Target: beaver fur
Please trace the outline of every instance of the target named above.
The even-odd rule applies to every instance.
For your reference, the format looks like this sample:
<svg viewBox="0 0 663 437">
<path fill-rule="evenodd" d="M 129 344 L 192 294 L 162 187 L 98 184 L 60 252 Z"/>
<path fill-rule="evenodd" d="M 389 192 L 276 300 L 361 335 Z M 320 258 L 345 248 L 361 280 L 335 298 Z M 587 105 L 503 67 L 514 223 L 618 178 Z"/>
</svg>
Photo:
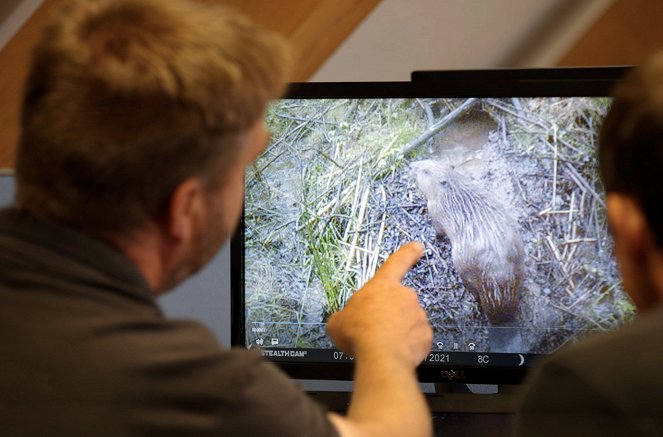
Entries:
<svg viewBox="0 0 663 437">
<path fill-rule="evenodd" d="M 452 262 L 459 273 L 467 290 L 471 292 L 477 300 L 481 309 L 487 316 L 491 324 L 498 325 L 513 321 L 517 315 L 520 298 L 520 289 L 524 272 L 524 248 L 516 221 L 510 217 L 503 207 L 470 179 L 447 164 L 433 160 L 425 160 L 412 163 L 413 174 L 419 189 L 427 199 L 428 211 L 437 234 L 446 234 L 451 243 Z"/>
</svg>

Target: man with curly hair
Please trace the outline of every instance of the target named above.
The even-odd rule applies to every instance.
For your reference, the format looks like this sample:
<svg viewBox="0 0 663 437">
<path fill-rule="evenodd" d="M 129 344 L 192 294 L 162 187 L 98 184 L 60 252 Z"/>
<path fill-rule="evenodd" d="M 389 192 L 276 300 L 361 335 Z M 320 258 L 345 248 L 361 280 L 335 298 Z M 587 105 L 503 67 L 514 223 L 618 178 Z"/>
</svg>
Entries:
<svg viewBox="0 0 663 437">
<path fill-rule="evenodd" d="M 17 158 L 15 206 L 0 212 L 0 428 L 5 435 L 249 435 L 374 436 L 430 434 L 430 417 L 414 371 L 431 346 L 432 333 L 414 292 L 400 284 L 403 275 L 423 252 L 421 244 L 408 244 L 387 260 L 373 280 L 352 298 L 344 310 L 330 318 L 327 329 L 339 348 L 356 356 L 355 391 L 346 417 L 325 412 L 273 365 L 264 361 L 256 351 L 223 349 L 200 323 L 166 320 L 153 300 L 204 266 L 230 236 L 240 217 L 244 190 L 244 172 L 265 147 L 268 136 L 263 119 L 266 103 L 282 94 L 290 58 L 285 42 L 226 8 L 180 0 L 77 0 L 67 2 L 36 48 L 25 93 Z"/>
</svg>

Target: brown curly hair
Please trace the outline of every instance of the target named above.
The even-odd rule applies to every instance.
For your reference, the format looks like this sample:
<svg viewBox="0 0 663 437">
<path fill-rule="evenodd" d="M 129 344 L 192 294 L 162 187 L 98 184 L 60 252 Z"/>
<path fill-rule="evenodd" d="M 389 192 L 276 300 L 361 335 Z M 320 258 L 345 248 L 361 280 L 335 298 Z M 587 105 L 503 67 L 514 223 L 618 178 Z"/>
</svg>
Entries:
<svg viewBox="0 0 663 437">
<path fill-rule="evenodd" d="M 279 37 L 255 25 L 239 14 L 225 7 L 199 4 L 183 0 L 76 0 L 68 2 L 47 30 L 35 50 L 31 71 L 26 87 L 22 113 L 22 130 L 17 156 L 17 206 L 35 214 L 93 232 L 126 233 L 161 215 L 173 189 L 186 178 L 196 176 L 211 184 L 223 183 L 224 170 L 232 165 L 238 146 L 237 138 L 261 117 L 268 102 L 282 93 L 290 64 L 288 45 Z"/>
</svg>

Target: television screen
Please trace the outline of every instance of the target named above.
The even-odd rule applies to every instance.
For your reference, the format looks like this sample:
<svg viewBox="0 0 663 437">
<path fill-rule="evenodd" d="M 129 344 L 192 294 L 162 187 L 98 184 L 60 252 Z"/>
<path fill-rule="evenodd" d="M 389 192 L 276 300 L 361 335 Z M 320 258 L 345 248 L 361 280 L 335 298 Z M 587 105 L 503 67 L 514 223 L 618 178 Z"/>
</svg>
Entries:
<svg viewBox="0 0 663 437">
<path fill-rule="evenodd" d="M 297 378 L 350 378 L 352 358 L 335 349 L 324 328 L 329 315 L 343 307 L 352 294 L 370 279 L 386 257 L 408 241 L 417 240 L 425 244 L 425 254 L 402 281 L 415 290 L 434 330 L 432 350 L 419 370 L 421 381 L 517 382 L 535 359 L 595 332 L 611 329 L 634 316 L 634 308 L 622 289 L 604 211 L 605 204 L 597 169 L 597 131 L 610 104 L 608 83 L 602 75 L 601 80 L 577 82 L 558 77 L 533 83 L 503 72 L 493 81 L 487 71 L 466 80 L 399 83 L 294 84 L 289 95 L 270 106 L 266 119 L 273 138 L 264 153 L 247 172 L 244 218 L 231 247 L 234 343 L 262 349 L 263 356 L 278 363 Z"/>
</svg>

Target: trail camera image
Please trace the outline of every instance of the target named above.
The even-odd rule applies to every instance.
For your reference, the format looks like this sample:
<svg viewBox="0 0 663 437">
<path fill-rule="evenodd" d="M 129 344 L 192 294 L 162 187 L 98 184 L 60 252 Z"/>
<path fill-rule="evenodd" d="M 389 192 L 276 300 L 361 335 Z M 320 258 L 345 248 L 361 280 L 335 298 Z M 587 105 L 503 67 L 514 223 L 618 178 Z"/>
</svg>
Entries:
<svg viewBox="0 0 663 437">
<path fill-rule="evenodd" d="M 247 173 L 245 212 L 247 346 L 271 337 L 284 347 L 332 348 L 325 331 L 325 321 L 371 278 L 385 258 L 403 244 L 416 239 L 425 244 L 426 253 L 407 275 L 403 283 L 415 289 L 434 329 L 436 347 L 441 350 L 473 351 L 547 353 L 597 330 L 611 329 L 632 317 L 635 309 L 623 292 L 605 218 L 603 192 L 598 176 L 596 153 L 597 131 L 610 102 L 606 98 L 417 99 L 282 100 L 270 108 L 267 119 L 273 142 Z"/>
</svg>

